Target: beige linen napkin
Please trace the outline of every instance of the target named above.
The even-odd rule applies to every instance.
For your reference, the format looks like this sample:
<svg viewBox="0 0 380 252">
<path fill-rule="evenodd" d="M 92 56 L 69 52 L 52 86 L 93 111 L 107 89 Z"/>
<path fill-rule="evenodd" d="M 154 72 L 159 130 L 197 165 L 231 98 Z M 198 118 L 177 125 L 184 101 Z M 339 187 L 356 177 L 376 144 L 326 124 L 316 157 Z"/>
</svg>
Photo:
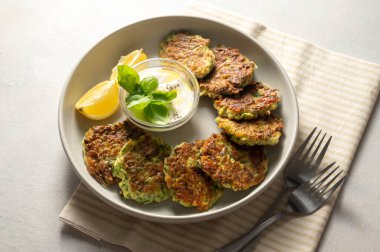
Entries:
<svg viewBox="0 0 380 252">
<path fill-rule="evenodd" d="M 325 159 L 337 161 L 343 169 L 348 170 L 378 94 L 380 85 L 380 66 L 326 50 L 300 39 L 278 32 L 247 18 L 200 3 L 190 3 L 186 8 L 186 14 L 208 17 L 234 26 L 255 38 L 273 53 L 285 68 L 296 90 L 300 111 L 300 128 L 298 144 L 315 125 L 333 135 L 333 140 Z M 273 185 L 260 196 L 249 204 L 225 217 L 206 222 L 181 225 L 158 224 L 137 219 L 121 213 L 105 204 L 95 196 L 82 184 L 78 188 L 60 214 L 60 219 L 70 225 L 95 238 L 124 246 L 136 252 L 145 251 L 210 251 L 236 238 L 252 227 L 276 196 L 283 184 L 281 177 Z M 314 251 L 318 243 L 335 202 L 331 202 L 311 216 L 299 218 L 287 218 L 274 225 L 263 234 L 256 251 Z"/>
</svg>

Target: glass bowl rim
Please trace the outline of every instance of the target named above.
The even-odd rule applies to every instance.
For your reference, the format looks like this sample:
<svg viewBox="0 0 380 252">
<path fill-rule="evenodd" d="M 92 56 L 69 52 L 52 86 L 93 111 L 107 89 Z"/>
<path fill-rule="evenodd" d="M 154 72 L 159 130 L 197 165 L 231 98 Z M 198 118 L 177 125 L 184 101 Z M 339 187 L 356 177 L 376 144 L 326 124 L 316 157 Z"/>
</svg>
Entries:
<svg viewBox="0 0 380 252">
<path fill-rule="evenodd" d="M 185 73 L 188 78 L 194 92 L 194 100 L 192 105 L 192 109 L 184 116 L 179 119 L 169 123 L 160 125 L 161 124 L 155 124 L 145 121 L 141 120 L 137 118 L 126 108 L 124 98 L 127 91 L 120 87 L 119 90 L 119 102 L 123 112 L 131 122 L 142 128 L 153 131 L 168 131 L 179 127 L 186 123 L 194 114 L 197 110 L 200 96 L 200 89 L 199 84 L 197 79 L 188 67 L 178 61 L 170 59 L 164 58 L 155 57 L 142 61 L 137 64 L 132 66 L 132 68 L 139 72 L 135 69 L 144 64 L 147 64 L 151 62 L 165 62 L 169 65 L 175 65 L 183 69 L 178 70 Z M 160 67 L 161 63 L 153 67 Z"/>
</svg>

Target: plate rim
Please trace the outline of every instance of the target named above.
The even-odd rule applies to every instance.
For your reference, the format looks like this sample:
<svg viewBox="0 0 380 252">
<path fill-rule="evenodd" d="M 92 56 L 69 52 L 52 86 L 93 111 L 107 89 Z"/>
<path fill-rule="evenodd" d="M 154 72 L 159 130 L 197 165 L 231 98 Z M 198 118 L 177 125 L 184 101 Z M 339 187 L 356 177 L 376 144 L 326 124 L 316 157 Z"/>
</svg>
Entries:
<svg viewBox="0 0 380 252">
<path fill-rule="evenodd" d="M 285 70 L 275 56 L 259 42 L 254 38 L 243 31 L 228 24 L 220 22 L 216 20 L 197 16 L 184 14 L 185 15 L 166 15 L 151 17 L 130 23 L 110 33 L 106 36 L 99 40 L 88 50 L 82 55 L 69 73 L 65 83 L 62 88 L 58 106 L 58 127 L 61 143 L 66 155 L 73 167 L 73 168 L 83 184 L 100 199 L 107 204 L 126 214 L 142 219 L 155 222 L 166 223 L 190 223 L 213 219 L 231 212 L 245 205 L 265 191 L 276 179 L 282 172 L 291 156 L 295 144 L 299 129 L 299 107 L 294 87 L 290 79 Z M 112 35 L 121 31 L 128 27 L 146 22 L 150 22 L 163 18 L 188 18 L 199 19 L 208 22 L 212 22 L 236 31 L 250 40 L 266 53 L 267 53 L 276 66 L 284 76 L 287 83 L 290 88 L 290 93 L 296 109 L 295 118 L 295 133 L 290 143 L 290 147 L 287 152 L 283 161 L 279 164 L 280 168 L 274 173 L 271 181 L 267 181 L 261 188 L 254 190 L 258 190 L 255 194 L 246 196 L 227 206 L 211 212 L 207 211 L 197 213 L 197 215 L 188 216 L 186 215 L 164 216 L 158 214 L 143 212 L 130 206 L 126 205 L 117 204 L 100 193 L 97 189 L 93 188 L 90 184 L 81 174 L 76 166 L 75 161 L 71 158 L 71 154 L 68 145 L 67 138 L 63 129 L 63 109 L 64 97 L 67 91 L 67 88 L 77 68 L 81 63 L 95 48 L 98 44 L 112 36 Z"/>
</svg>

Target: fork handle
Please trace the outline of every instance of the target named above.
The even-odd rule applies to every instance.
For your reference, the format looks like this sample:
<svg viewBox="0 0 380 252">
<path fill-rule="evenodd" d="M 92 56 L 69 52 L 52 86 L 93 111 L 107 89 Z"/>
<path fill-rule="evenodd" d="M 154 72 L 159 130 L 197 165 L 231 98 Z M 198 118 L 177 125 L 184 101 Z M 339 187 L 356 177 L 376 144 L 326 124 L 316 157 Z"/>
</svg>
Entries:
<svg viewBox="0 0 380 252">
<path fill-rule="evenodd" d="M 288 195 L 291 191 L 289 188 L 285 187 L 277 196 L 273 202 L 263 215 L 259 219 L 254 227 L 258 226 L 267 220 L 275 214 L 279 207 L 281 203 L 283 203 L 284 198 L 288 196 Z M 247 245 L 238 252 L 248 252 L 253 251 L 256 247 L 257 243 L 260 239 L 260 234 L 247 243 Z"/>
<path fill-rule="evenodd" d="M 277 196 L 273 202 L 259 220 L 258 220 L 256 225 L 255 226 L 255 227 L 259 225 L 273 216 L 278 209 L 281 203 L 283 203 L 285 196 L 286 198 L 291 191 L 291 190 L 286 187 L 277 195 Z"/>
<path fill-rule="evenodd" d="M 287 215 L 287 213 L 283 211 L 281 211 L 265 221 L 259 225 L 251 229 L 245 234 L 237 239 L 226 245 L 220 248 L 215 250 L 215 252 L 236 252 L 240 250 L 245 246 L 253 239 L 262 232 L 269 226 L 283 217 Z"/>
</svg>

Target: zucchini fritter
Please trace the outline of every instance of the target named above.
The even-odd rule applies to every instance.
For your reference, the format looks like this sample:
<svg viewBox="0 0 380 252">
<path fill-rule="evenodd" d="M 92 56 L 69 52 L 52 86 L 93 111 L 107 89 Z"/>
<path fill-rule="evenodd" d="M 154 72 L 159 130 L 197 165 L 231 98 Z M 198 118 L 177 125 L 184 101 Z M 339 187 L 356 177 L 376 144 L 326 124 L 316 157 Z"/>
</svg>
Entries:
<svg viewBox="0 0 380 252">
<path fill-rule="evenodd" d="M 159 202 L 168 198 L 169 196 L 168 191 L 164 179 L 163 167 L 165 158 L 170 155 L 171 147 L 163 143 L 161 138 L 151 136 L 151 135 L 146 134 L 135 140 L 129 140 L 122 149 L 114 165 L 113 171 L 113 175 L 122 181 L 118 183 L 121 189 L 121 193 L 124 198 L 131 199 L 144 204 L 155 202 Z"/>
<path fill-rule="evenodd" d="M 217 184 L 213 182 L 209 176 L 200 169 L 197 160 L 197 156 L 201 146 L 202 146 L 202 142 L 199 141 L 194 144 L 185 142 L 175 147 L 169 157 L 165 159 L 164 174 L 165 172 L 165 180 L 170 191 L 173 200 L 187 207 L 196 207 L 200 210 L 208 210 L 222 195 L 222 189 Z"/>
<path fill-rule="evenodd" d="M 238 49 L 222 46 L 218 46 L 212 49 L 215 56 L 215 66 L 212 72 L 207 76 L 199 81 L 201 91 L 201 95 L 208 95 L 209 97 L 216 98 L 226 95 L 234 95 L 240 93 L 246 85 L 251 83 L 256 65 L 246 57 L 240 53 Z"/>
<path fill-rule="evenodd" d="M 253 186 L 259 185 L 264 179 L 266 175 L 268 167 L 268 163 L 264 146 L 257 146 L 253 147 L 243 146 L 238 146 L 229 140 L 229 138 L 223 134 L 214 134 L 206 140 L 200 151 L 200 157 L 199 157 L 202 170 L 210 176 L 215 181 L 222 185 L 223 187 L 230 188 L 236 191 L 241 190 L 245 190 Z"/>
<path fill-rule="evenodd" d="M 231 136 L 231 140 L 241 145 L 274 145 L 278 143 L 281 135 L 281 130 L 284 126 L 281 118 L 273 114 L 269 116 L 246 121 L 236 121 L 221 117 L 217 117 L 216 120 L 218 127 L 223 129 L 227 134 Z"/>
<path fill-rule="evenodd" d="M 90 174 L 100 183 L 104 185 L 110 185 L 115 184 L 119 181 L 112 176 L 112 169 L 113 163 L 122 147 L 123 147 L 128 140 L 137 138 L 145 133 L 133 124 L 127 120 L 113 124 L 92 127 L 86 132 L 82 143 L 85 163 Z"/>
<path fill-rule="evenodd" d="M 198 78 L 202 78 L 208 74 L 214 66 L 215 56 L 209 48 L 210 44 L 210 40 L 204 38 L 199 35 L 194 35 L 189 32 L 176 32 L 170 34 L 165 40 L 160 43 L 160 49 L 159 53 L 160 57 L 164 58 L 168 58 L 179 61 L 189 68 L 194 74 Z"/>
<path fill-rule="evenodd" d="M 254 84 L 249 86 L 244 89 L 244 91 L 236 96 L 229 97 L 225 97 L 218 99 L 214 100 L 214 106 L 217 110 L 219 115 L 230 119 L 241 120 L 255 119 L 257 117 L 270 115 L 270 112 L 276 109 L 280 100 L 277 90 L 271 88 L 267 85 L 260 82 L 254 82 Z"/>
</svg>

